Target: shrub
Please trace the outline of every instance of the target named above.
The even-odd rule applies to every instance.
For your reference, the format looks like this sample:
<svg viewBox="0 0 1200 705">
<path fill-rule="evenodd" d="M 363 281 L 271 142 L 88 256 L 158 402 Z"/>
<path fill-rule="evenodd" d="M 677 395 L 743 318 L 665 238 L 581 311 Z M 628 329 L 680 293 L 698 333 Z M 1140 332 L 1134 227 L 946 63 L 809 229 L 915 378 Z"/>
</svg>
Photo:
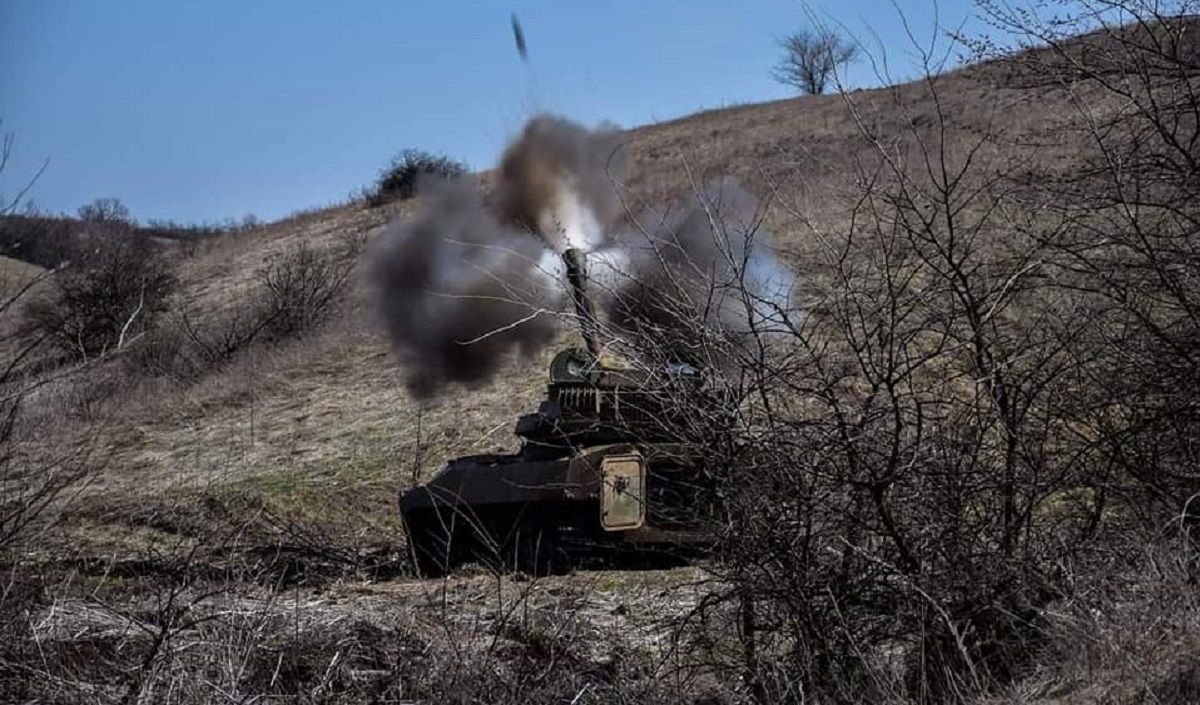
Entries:
<svg viewBox="0 0 1200 705">
<path fill-rule="evenodd" d="M 260 273 L 260 282 L 265 295 L 264 332 L 269 340 L 278 340 L 296 335 L 313 327 L 326 317 L 333 302 L 347 281 L 352 263 L 316 251 L 302 244 L 274 262 Z"/>
<path fill-rule="evenodd" d="M 370 205 L 377 206 L 394 201 L 408 199 L 415 195 L 420 177 L 427 174 L 447 178 L 459 177 L 466 173 L 467 169 L 465 165 L 446 157 L 408 148 L 392 159 L 390 164 L 381 171 L 374 190 L 367 194 L 367 200 Z"/>
<path fill-rule="evenodd" d="M 129 210 L 120 200 L 114 197 L 96 198 L 94 201 L 79 208 L 78 213 L 80 220 L 91 223 L 115 223 L 127 225 L 132 225 L 136 223 Z"/>
<path fill-rule="evenodd" d="M 72 221 L 66 218 L 37 214 L 0 216 L 0 255 L 16 259 L 50 269 L 56 268 L 71 257 L 74 238 Z"/>
<path fill-rule="evenodd" d="M 53 290 L 49 298 L 30 306 L 29 313 L 33 323 L 56 347 L 71 357 L 87 359 L 117 348 L 148 330 L 157 316 L 163 312 L 176 283 L 173 267 L 148 237 L 129 230 L 81 240 L 73 245 L 69 264 L 53 277 Z"/>
<path fill-rule="evenodd" d="M 197 316 L 183 309 L 147 335 L 127 358 L 132 368 L 147 374 L 187 382 L 228 363 L 240 353 L 258 342 L 278 342 L 301 335 L 326 319 L 349 278 L 353 266 L 356 243 L 349 243 L 349 252 L 333 254 L 317 251 L 303 244 L 287 252 L 258 272 L 258 285 L 243 303 L 226 310 Z"/>
</svg>

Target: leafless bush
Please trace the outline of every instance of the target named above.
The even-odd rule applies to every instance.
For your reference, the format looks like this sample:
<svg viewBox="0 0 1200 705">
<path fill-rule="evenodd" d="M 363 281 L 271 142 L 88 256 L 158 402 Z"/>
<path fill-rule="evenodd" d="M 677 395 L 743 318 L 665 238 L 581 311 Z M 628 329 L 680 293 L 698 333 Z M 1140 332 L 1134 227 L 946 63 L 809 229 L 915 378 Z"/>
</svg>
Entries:
<svg viewBox="0 0 1200 705">
<path fill-rule="evenodd" d="M 195 382 L 204 375 L 225 365 L 259 340 L 266 323 L 261 307 L 253 304 L 246 304 L 200 317 L 185 308 L 168 314 L 132 348 L 124 358 L 128 374 L 135 378 L 144 375 L 167 378 L 185 384 Z"/>
<path fill-rule="evenodd" d="M 1196 17 L 1200 5 L 1190 0 L 1164 2 L 1083 2 L 1078 13 L 1055 23 L 988 5 L 989 17 L 1023 43 L 1041 47 L 1009 54 L 982 43 L 979 52 L 1012 68 L 1012 80 L 1066 96 L 1077 111 L 1071 125 L 1089 147 L 1082 165 L 1067 171 L 1050 165 L 1027 174 L 1024 197 L 1042 203 L 1053 215 L 1054 228 L 1042 227 L 1034 234 L 1053 252 L 1054 277 L 1061 287 L 1078 293 L 1090 315 L 1084 343 L 1077 351 L 1086 376 L 1073 400 L 1072 420 L 1075 431 L 1093 440 L 1113 478 L 1103 486 L 1106 496 L 1121 495 L 1129 509 L 1158 524 L 1178 515 L 1196 492 L 1200 455 L 1194 441 L 1200 431 L 1200 232 L 1200 186 L 1197 177 L 1200 160 L 1200 71 Z"/>
<path fill-rule="evenodd" d="M 278 340 L 299 334 L 315 326 L 329 314 L 331 305 L 342 290 L 352 269 L 353 261 L 350 257 L 337 258 L 302 245 L 285 254 L 261 272 L 260 280 L 265 296 L 265 321 L 264 331 L 269 339 Z"/>
<path fill-rule="evenodd" d="M 224 365 L 253 345 L 276 343 L 302 335 L 327 319 L 345 289 L 361 243 L 348 240 L 344 248 L 329 252 L 315 250 L 303 244 L 289 250 L 258 272 L 256 286 L 245 300 L 225 310 L 198 313 L 183 307 L 163 319 L 127 357 L 133 370 L 187 382 Z"/>
<path fill-rule="evenodd" d="M 692 411 L 679 440 L 700 448 L 724 507 L 713 521 L 720 584 L 707 606 L 719 631 L 737 627 L 738 648 L 719 652 L 760 701 L 790 700 L 805 694 L 833 701 L 904 700 L 952 702 L 983 696 L 1031 673 L 1046 644 L 1050 606 L 1075 598 L 1085 571 L 1098 570 L 1116 542 L 1127 546 L 1167 525 L 1194 526 L 1197 400 L 1195 356 L 1200 286 L 1194 165 L 1200 162 L 1192 20 L 1143 13 L 1143 26 L 1107 28 L 1084 52 L 1066 48 L 1019 54 L 1079 98 L 1078 128 L 1093 139 L 1083 170 L 1043 171 L 1029 146 L 1005 136 L 1000 119 L 971 134 L 958 129 L 942 102 L 943 80 L 928 62 L 920 114 L 898 98 L 892 106 L 902 130 L 884 134 L 852 93 L 843 98 L 873 156 L 856 164 L 858 190 L 844 231 L 812 233 L 820 256 L 807 273 L 821 282 L 803 308 L 778 308 L 747 337 L 709 328 L 695 312 L 707 299 L 671 281 L 657 283 L 656 302 L 690 324 L 682 333 L 644 323 L 632 345 L 645 358 L 668 364 L 673 350 L 686 349 L 711 375 L 703 403 L 681 391 L 676 406 Z M 735 279 L 712 284 L 708 303 L 728 288 L 750 308 L 772 306 Z M 716 246 L 753 234 L 753 224 L 712 222 Z M 747 271 L 727 247 L 735 271 Z M 1141 3 L 1121 6 L 1136 18 Z"/>
<path fill-rule="evenodd" d="M 36 458 L 22 457 L 17 451 L 12 433 L 18 407 L 14 402 L 6 402 L 3 409 L 6 415 L 0 430 L 0 563 L 5 554 L 25 540 L 31 530 L 41 528 L 40 523 L 50 511 L 73 491 L 78 489 L 93 472 L 93 460 L 86 445 L 76 445 Z"/>
<path fill-rule="evenodd" d="M 47 335 L 43 334 L 29 337 L 14 337 L 0 356 L 0 566 L 9 562 L 11 553 L 59 502 L 86 479 L 92 470 L 89 444 L 85 442 L 64 445 L 42 454 L 25 453 L 17 442 L 23 401 L 37 385 L 22 374 L 22 366 L 45 343 Z M 46 273 L 24 281 L 0 283 L 0 324 L 7 324 L 19 315 L 31 291 L 50 275 Z M 5 135 L 0 150 L 0 173 L 7 164 L 12 142 L 11 135 Z M 11 203 L 0 206 L 0 216 L 10 215 L 27 187 Z"/>
<path fill-rule="evenodd" d="M 29 307 L 30 319 L 62 353 L 78 361 L 85 361 L 121 348 L 151 328 L 155 319 L 165 310 L 176 283 L 173 267 L 148 238 L 120 227 L 120 232 L 105 232 L 75 243 L 70 262 L 51 278 L 52 292 L 48 298 Z"/>
</svg>

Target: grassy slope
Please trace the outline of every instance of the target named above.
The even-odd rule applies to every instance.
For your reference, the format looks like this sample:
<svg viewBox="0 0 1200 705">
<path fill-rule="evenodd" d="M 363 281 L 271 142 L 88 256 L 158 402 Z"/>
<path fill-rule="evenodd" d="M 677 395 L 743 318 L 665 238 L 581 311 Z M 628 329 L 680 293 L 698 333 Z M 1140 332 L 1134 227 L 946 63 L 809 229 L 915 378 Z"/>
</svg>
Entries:
<svg viewBox="0 0 1200 705">
<path fill-rule="evenodd" d="M 36 277 L 44 271 L 41 267 L 8 257 L 0 256 L 0 295 L 11 294 L 14 290 L 30 280 Z"/>
<path fill-rule="evenodd" d="M 36 265 L 0 255 L 0 306 L 7 304 L 10 299 L 19 295 L 26 296 L 37 293 L 44 282 L 32 283 L 46 274 L 46 270 Z M 15 317 L 5 316 L 0 324 L 0 339 L 5 339 L 17 333 L 18 326 Z M 8 357 L 8 351 L 0 351 L 0 361 Z M 29 290 L 23 292 L 28 285 Z"/>
<path fill-rule="evenodd" d="M 346 506 L 365 512 L 363 525 L 393 529 L 393 498 L 418 475 L 430 472 L 454 455 L 513 447 L 511 429 L 517 414 L 535 407 L 543 387 L 547 359 L 512 361 L 497 379 L 482 388 L 454 390 L 422 407 L 405 395 L 398 366 L 369 322 L 357 287 L 338 320 L 307 339 L 247 357 L 187 389 L 154 387 L 131 391 L 108 405 L 112 413 L 103 432 L 105 468 L 89 491 L 87 540 L 97 519 L 119 532 L 133 524 L 144 503 L 233 492 L 263 497 L 294 510 Z M 804 277 L 817 269 L 811 250 L 813 228 L 837 228 L 845 222 L 843 193 L 878 156 L 864 141 L 843 97 L 823 95 L 706 112 L 629 131 L 632 175 L 627 185 L 631 211 L 717 175 L 731 175 L 772 200 L 768 220 L 781 252 Z M 320 247 L 336 247 L 347 237 L 373 237 L 393 213 L 350 205 L 305 214 L 229 238 L 183 263 L 184 302 L 191 310 L 208 311 L 238 305 L 263 262 L 301 241 Z M 985 83 L 955 73 L 940 82 L 941 109 L 956 124 L 951 151 L 1001 115 L 1017 133 L 1030 133 L 1058 109 L 1033 93 L 989 88 Z M 897 124 L 898 106 L 929 122 L 936 108 L 924 83 L 853 94 L 863 124 L 881 130 Z M 1016 109 L 1043 100 L 1040 111 Z"/>
</svg>

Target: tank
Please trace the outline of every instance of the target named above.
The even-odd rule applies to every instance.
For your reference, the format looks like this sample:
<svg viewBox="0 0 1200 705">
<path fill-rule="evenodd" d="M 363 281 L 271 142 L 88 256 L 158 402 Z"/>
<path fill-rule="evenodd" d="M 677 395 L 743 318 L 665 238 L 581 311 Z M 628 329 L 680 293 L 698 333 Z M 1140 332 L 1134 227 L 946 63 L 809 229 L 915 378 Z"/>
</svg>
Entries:
<svg viewBox="0 0 1200 705">
<path fill-rule="evenodd" d="M 517 453 L 477 455 L 453 459 L 426 483 L 402 493 L 400 507 L 416 569 L 424 576 L 440 576 L 466 562 L 480 563 L 499 571 L 513 570 L 540 575 L 564 572 L 582 560 L 628 558 L 683 561 L 705 549 L 698 522 L 713 511 L 713 498 L 694 459 L 676 431 L 689 404 L 679 404 L 681 391 L 699 387 L 701 378 L 697 369 L 680 363 L 653 370 L 602 354 L 596 339 L 596 325 L 587 296 L 583 255 L 569 250 L 564 256 L 585 347 L 561 350 L 551 362 L 546 397 L 535 412 L 520 416 L 514 429 L 522 444 Z"/>
</svg>

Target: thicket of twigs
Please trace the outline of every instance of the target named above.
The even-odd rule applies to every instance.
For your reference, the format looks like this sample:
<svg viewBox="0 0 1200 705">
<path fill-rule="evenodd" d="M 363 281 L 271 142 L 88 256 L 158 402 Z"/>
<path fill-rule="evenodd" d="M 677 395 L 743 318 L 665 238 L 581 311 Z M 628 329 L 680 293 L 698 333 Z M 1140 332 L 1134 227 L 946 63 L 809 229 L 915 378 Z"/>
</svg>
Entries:
<svg viewBox="0 0 1200 705">
<path fill-rule="evenodd" d="M 137 558 L 104 563 L 98 556 L 77 555 L 72 546 L 55 544 L 53 528 L 106 466 L 104 418 L 92 418 L 86 399 L 52 422 L 81 426 L 81 433 L 64 433 L 55 445 L 40 443 L 46 416 L 26 413 L 29 402 L 54 385 L 75 385 L 83 395 L 113 396 L 113 387 L 131 388 L 158 375 L 185 386 L 239 356 L 302 336 L 327 319 L 343 295 L 360 244 L 348 240 L 343 251 L 319 251 L 302 244 L 281 254 L 254 273 L 253 286 L 236 309 L 192 315 L 172 298 L 173 260 L 135 233 L 121 233 L 129 239 L 102 243 L 84 256 L 21 282 L 6 282 L 0 302 L 0 324 L 18 333 L 0 359 L 0 702 L 210 702 L 221 694 L 272 695 L 320 702 L 329 692 L 429 694 L 439 686 L 415 663 L 416 673 L 385 668 L 381 661 L 405 650 L 405 640 L 422 643 L 414 625 L 394 625 L 361 615 L 310 615 L 302 629 L 279 604 L 274 592 L 296 582 L 297 570 L 340 576 L 365 570 L 358 556 L 338 552 L 301 527 L 282 526 L 253 507 L 228 508 L 216 501 L 196 508 L 194 498 L 145 506 L 147 526 L 173 527 L 183 538 Z M 447 670 L 444 678 L 483 685 L 475 671 L 483 661 L 461 663 L 431 654 Z M 325 620 L 350 621 L 334 631 Z"/>
<path fill-rule="evenodd" d="M 167 309 L 176 284 L 173 264 L 148 237 L 122 225 L 118 225 L 86 242 L 77 242 L 49 283 L 50 293 L 28 305 L 26 314 L 39 334 L 65 358 L 78 362 L 84 362 L 120 348 L 153 328 L 157 318 Z"/>
<path fill-rule="evenodd" d="M 738 672 L 753 698 L 766 702 L 956 702 L 1001 691 L 1043 668 L 1061 623 L 1089 614 L 1111 614 L 1113 589 L 1188 593 L 1196 582 L 1200 479 L 1200 90 L 1200 33 L 1188 3 L 1101 3 L 1074 23 L 1041 23 L 1033 15 L 984 6 L 995 24 L 1043 47 L 1014 54 L 976 45 L 1014 83 L 1065 95 L 1077 111 L 1040 144 L 1015 144 L 998 118 L 990 130 L 965 137 L 941 108 L 942 82 L 932 70 L 921 86 L 932 116 L 896 97 L 904 134 L 880 134 L 851 93 L 844 97 L 875 157 L 860 163 L 849 229 L 816 233 L 825 285 L 803 308 L 787 309 L 755 296 L 739 277 L 712 285 L 700 296 L 684 281 L 662 283 L 657 298 L 694 322 L 683 335 L 647 324 L 632 347 L 667 354 L 684 347 L 713 371 L 710 393 L 682 438 L 701 447 L 726 510 L 710 527 L 720 542 L 710 606 L 735 612 L 740 648 L 714 652 L 713 658 Z M 1142 674 L 1136 694 L 1181 702 L 1200 697 L 1191 655 L 1168 651 L 1160 670 Z M 715 299 L 770 311 L 754 330 L 696 335 Z M 1068 132 L 1087 147 L 1070 171 L 1037 156 Z M 740 224 L 713 222 L 718 243 L 750 237 Z M 728 247 L 731 268 L 745 278 L 751 267 Z M 1163 622 L 1191 620 L 1195 614 L 1164 607 Z M 719 633 L 730 626 L 720 619 L 707 622 Z"/>
</svg>

